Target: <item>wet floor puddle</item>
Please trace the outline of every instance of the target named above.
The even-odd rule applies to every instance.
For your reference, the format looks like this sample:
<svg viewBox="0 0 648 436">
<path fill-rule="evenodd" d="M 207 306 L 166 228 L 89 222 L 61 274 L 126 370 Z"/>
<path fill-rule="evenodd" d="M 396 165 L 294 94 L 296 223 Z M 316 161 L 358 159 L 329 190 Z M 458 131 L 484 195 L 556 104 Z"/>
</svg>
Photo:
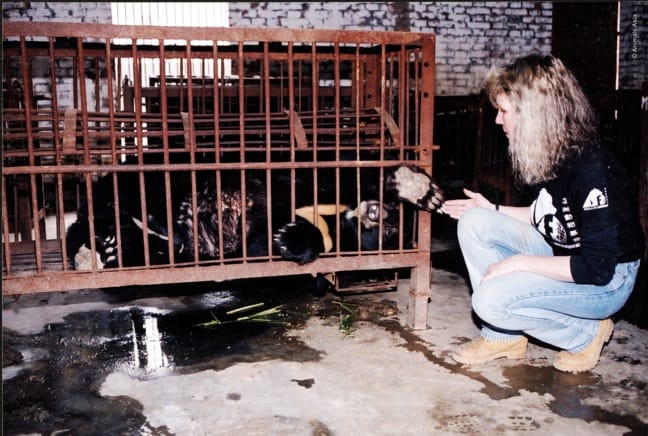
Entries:
<svg viewBox="0 0 648 436">
<path fill-rule="evenodd" d="M 284 334 L 287 328 L 297 327 L 311 316 L 326 316 L 324 301 L 298 289 L 289 293 L 255 291 L 254 293 L 220 290 L 183 297 L 191 308 L 183 310 L 166 310 L 127 304 L 115 309 L 71 313 L 60 323 L 48 324 L 42 332 L 32 335 L 21 335 L 3 328 L 3 404 L 4 434 L 130 434 L 147 426 L 140 403 L 125 397 L 105 398 L 98 394 L 101 385 L 108 374 L 114 371 L 126 373 L 135 378 L 145 379 L 212 369 L 219 370 L 237 363 L 275 359 L 298 361 L 314 361 L 320 358 L 319 352 L 306 346 L 296 338 Z M 273 322 L 232 322 L 209 328 L 198 326 L 216 319 L 227 321 L 232 319 L 227 311 L 260 302 L 266 307 L 282 307 L 281 317 L 273 317 Z M 148 429 L 153 434 L 166 434 L 164 429 Z M 108 301 L 121 298 L 114 295 L 107 295 Z M 299 384 L 308 387 L 309 381 L 298 380 Z"/>
<path fill-rule="evenodd" d="M 4 434 L 135 434 L 143 428 L 152 434 L 168 434 L 164 428 L 149 428 L 139 403 L 127 397 L 105 398 L 98 393 L 107 374 L 117 371 L 139 379 L 148 379 L 196 372 L 208 369 L 221 370 L 237 363 L 276 360 L 305 362 L 319 360 L 320 352 L 307 346 L 294 336 L 285 334 L 288 328 L 297 328 L 313 316 L 331 318 L 334 325 L 344 311 L 353 308 L 359 319 L 370 319 L 373 313 L 387 315 L 397 313 L 395 304 L 374 304 L 361 307 L 350 303 L 340 306 L 341 299 L 330 294 L 323 296 L 314 294 L 312 281 L 292 278 L 288 282 L 265 280 L 263 288 L 254 284 L 211 285 L 214 289 L 197 286 L 186 288 L 174 286 L 162 289 L 140 288 L 136 290 L 92 291 L 101 294 L 101 300 L 112 305 L 113 309 L 69 313 L 61 323 L 47 324 L 41 333 L 30 335 L 20 335 L 3 327 L 3 408 Z M 278 307 L 282 310 L 270 317 L 245 322 L 234 320 Z M 160 298 L 182 302 L 184 309 L 155 307 Z M 308 390 L 314 383 L 314 379 L 292 381 Z M 32 305 L 46 305 L 49 301 L 45 297 L 33 299 Z M 55 296 L 64 299 L 53 304 L 68 304 L 66 297 Z M 390 313 L 380 313 L 386 306 Z M 254 309 L 239 311 L 247 306 Z"/>
</svg>

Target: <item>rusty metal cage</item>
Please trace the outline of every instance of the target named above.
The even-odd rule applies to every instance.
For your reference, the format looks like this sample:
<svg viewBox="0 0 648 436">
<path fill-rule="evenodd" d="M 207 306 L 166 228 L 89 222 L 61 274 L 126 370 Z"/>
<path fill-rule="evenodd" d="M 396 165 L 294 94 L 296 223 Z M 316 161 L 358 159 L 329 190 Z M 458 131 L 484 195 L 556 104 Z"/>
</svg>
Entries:
<svg viewBox="0 0 648 436">
<path fill-rule="evenodd" d="M 186 190 L 193 199 L 193 217 L 196 213 L 197 176 L 207 173 L 214 176 L 217 197 L 222 195 L 222 179 L 228 174 L 238 175 L 244 199 L 247 187 L 243 181 L 249 173 L 262 174 L 267 195 L 267 214 L 272 214 L 273 174 L 281 172 L 292 179 L 308 173 L 315 183 L 311 194 L 315 210 L 318 206 L 318 180 L 328 179 L 338 196 L 348 187 L 342 174 L 357 173 L 357 191 L 362 183 L 381 185 L 386 167 L 405 162 L 432 172 L 435 35 L 401 32 L 220 28 L 184 28 L 57 23 L 3 23 L 3 132 L 2 189 L 3 289 L 4 295 L 76 289 L 204 281 L 221 281 L 244 278 L 367 270 L 411 269 L 409 325 L 424 327 L 430 284 L 431 216 L 426 212 L 416 212 L 411 220 L 401 211 L 400 234 L 411 228 L 412 241 L 401 239 L 397 248 L 348 252 L 332 250 L 311 263 L 299 265 L 272 254 L 271 231 L 267 236 L 268 255 L 250 255 L 245 247 L 235 256 L 225 256 L 223 248 L 209 261 L 196 256 L 182 263 L 173 258 L 172 193 L 178 173 L 188 176 Z M 117 241 L 117 267 L 102 269 L 95 259 L 88 270 L 74 270 L 64 235 L 80 204 L 87 200 L 91 259 L 96 251 L 92 198 L 98 194 L 93 183 L 100 177 L 113 178 L 114 217 Z M 142 239 L 144 257 L 141 265 L 128 266 L 120 249 L 120 212 L 120 175 L 131 174 L 143 218 L 153 202 L 161 203 L 168 230 L 169 258 L 162 263 L 151 260 L 148 237 Z M 157 174 L 165 198 L 150 198 L 150 174 Z M 375 170 L 376 180 L 362 180 L 362 171 Z M 291 215 L 295 216 L 295 187 L 293 182 Z M 144 235 L 150 230 L 146 219 L 141 220 Z M 242 211 L 242 228 L 246 228 L 246 211 Z M 226 212 L 218 205 L 219 216 Z M 381 189 L 376 198 L 383 201 Z"/>
</svg>

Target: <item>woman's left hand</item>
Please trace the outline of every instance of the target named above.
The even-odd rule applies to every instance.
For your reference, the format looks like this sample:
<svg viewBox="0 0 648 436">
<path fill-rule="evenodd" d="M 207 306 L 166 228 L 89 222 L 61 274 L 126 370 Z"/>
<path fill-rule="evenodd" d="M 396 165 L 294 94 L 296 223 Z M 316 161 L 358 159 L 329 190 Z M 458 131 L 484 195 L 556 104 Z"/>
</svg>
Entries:
<svg viewBox="0 0 648 436">
<path fill-rule="evenodd" d="M 486 272 L 482 278 L 482 283 L 493 278 L 521 270 L 519 262 L 521 259 L 521 255 L 514 255 L 504 259 L 500 261 L 489 265 Z"/>
<path fill-rule="evenodd" d="M 571 274 L 570 261 L 570 256 L 540 256 L 520 254 L 516 254 L 489 265 L 486 272 L 482 278 L 482 283 L 488 280 L 504 275 L 516 272 L 527 272 L 537 274 L 554 279 L 567 282 L 574 282 L 573 278 Z"/>
</svg>

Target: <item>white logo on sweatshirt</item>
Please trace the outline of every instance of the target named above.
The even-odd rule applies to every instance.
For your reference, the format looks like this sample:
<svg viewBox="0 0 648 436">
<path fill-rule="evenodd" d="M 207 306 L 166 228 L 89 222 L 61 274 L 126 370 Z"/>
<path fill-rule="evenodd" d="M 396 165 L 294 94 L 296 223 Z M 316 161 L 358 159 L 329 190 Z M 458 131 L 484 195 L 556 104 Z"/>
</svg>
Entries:
<svg viewBox="0 0 648 436">
<path fill-rule="evenodd" d="M 532 205 L 533 222 L 540 233 L 550 238 L 561 246 L 567 242 L 567 232 L 557 216 L 557 210 L 553 203 L 553 197 L 544 187 L 539 193 L 537 198 Z"/>
<path fill-rule="evenodd" d="M 608 201 L 607 190 L 605 189 L 602 191 L 594 187 L 589 193 L 585 200 L 583 207 L 583 211 L 600 209 L 608 207 Z"/>
</svg>

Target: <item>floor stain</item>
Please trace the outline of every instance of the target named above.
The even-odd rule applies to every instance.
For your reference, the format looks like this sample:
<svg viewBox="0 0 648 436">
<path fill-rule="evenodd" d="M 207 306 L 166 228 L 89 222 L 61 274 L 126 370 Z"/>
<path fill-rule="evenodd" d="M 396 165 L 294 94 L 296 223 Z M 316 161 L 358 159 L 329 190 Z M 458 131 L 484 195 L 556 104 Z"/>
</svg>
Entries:
<svg viewBox="0 0 648 436">
<path fill-rule="evenodd" d="M 456 363 L 449 363 L 444 356 L 435 355 L 431 346 L 400 323 L 389 320 L 383 320 L 378 323 L 388 331 L 399 336 L 405 341 L 404 346 L 407 350 L 420 353 L 434 364 L 470 378 L 483 384 L 482 392 L 494 400 L 502 400 L 519 395 L 524 390 L 542 395 L 549 394 L 556 399 L 550 402 L 550 409 L 558 416 L 581 419 L 589 422 L 596 421 L 602 423 L 623 426 L 632 430 L 624 435 L 648 435 L 648 425 L 635 416 L 611 411 L 595 405 L 587 404 L 587 398 L 606 398 L 609 394 L 611 386 L 605 384 L 597 374 L 589 372 L 577 374 L 564 373 L 556 370 L 551 366 L 536 366 L 521 364 L 505 368 L 502 373 L 507 380 L 509 386 L 502 386 L 489 380 L 477 371 Z M 444 428 L 462 433 L 471 432 L 474 427 L 470 416 L 453 416 L 435 417 L 448 425 Z M 530 417 L 524 416 L 513 416 L 506 430 L 522 430 L 527 431 L 539 428 L 539 424 Z M 646 383 L 626 380 L 623 383 L 628 390 L 634 390 L 639 399 L 645 395 Z"/>
<path fill-rule="evenodd" d="M 305 379 L 301 380 L 293 379 L 290 381 L 295 382 L 298 384 L 298 385 L 307 389 L 309 389 L 315 384 L 315 380 L 312 378 L 308 378 L 310 379 Z"/>
<path fill-rule="evenodd" d="M 318 351 L 308 347 L 295 337 L 284 335 L 287 328 L 297 326 L 306 321 L 313 298 L 308 292 L 272 293 L 272 298 L 263 292 L 237 294 L 235 298 L 226 298 L 220 290 L 218 295 L 201 294 L 199 298 L 210 300 L 216 304 L 208 309 L 167 311 L 135 306 L 115 309 L 72 313 L 64 318 L 64 322 L 48 324 L 42 332 L 32 335 L 21 335 L 3 327 L 3 365 L 19 368 L 14 376 L 3 380 L 3 418 L 4 434 L 71 434 L 68 429 L 74 429 L 74 434 L 134 434 L 145 429 L 147 434 L 168 435 L 167 428 L 152 428 L 142 413 L 142 405 L 127 397 L 106 398 L 97 393 L 109 372 L 118 371 L 139 379 L 149 379 L 174 374 L 187 374 L 208 369 L 221 370 L 237 363 L 280 359 L 294 361 L 316 361 L 321 357 Z M 209 329 L 196 326 L 237 306 L 265 300 L 268 306 L 285 303 L 292 313 L 288 325 L 253 322 L 240 322 Z M 315 381 L 299 380 L 299 384 L 307 388 Z M 227 399 L 238 401 L 241 395 L 233 392 Z M 23 354 L 32 356 L 26 363 Z M 114 300 L 124 297 L 107 296 Z"/>
</svg>

